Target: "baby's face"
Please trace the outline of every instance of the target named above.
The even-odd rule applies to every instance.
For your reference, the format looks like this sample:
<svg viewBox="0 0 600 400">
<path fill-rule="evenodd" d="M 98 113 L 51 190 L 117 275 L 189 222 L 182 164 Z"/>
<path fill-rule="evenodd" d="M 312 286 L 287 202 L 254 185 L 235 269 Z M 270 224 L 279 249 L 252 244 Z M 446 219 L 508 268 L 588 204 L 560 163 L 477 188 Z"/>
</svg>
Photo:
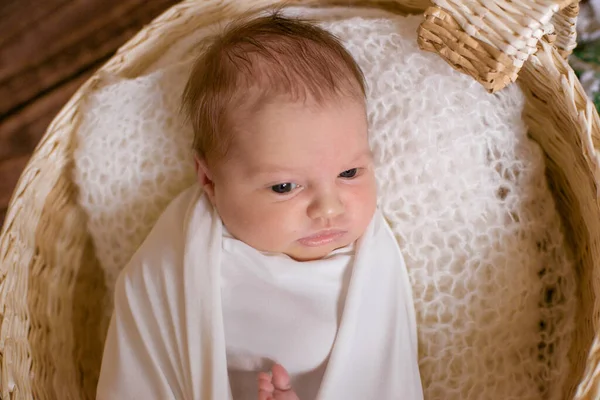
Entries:
<svg viewBox="0 0 600 400">
<path fill-rule="evenodd" d="M 278 103 L 267 105 L 258 112 L 244 120 L 244 124 L 239 127 L 230 149 L 230 158 L 219 163 L 210 171 L 214 190 L 211 197 L 226 227 L 236 238 L 261 251 L 284 253 L 298 260 L 310 260 L 322 258 L 332 251 L 352 243 L 364 233 L 373 216 L 376 206 L 376 188 L 372 158 L 368 142 L 368 130 L 364 103 L 348 100 L 321 106 L 309 107 L 301 103 Z"/>
</svg>

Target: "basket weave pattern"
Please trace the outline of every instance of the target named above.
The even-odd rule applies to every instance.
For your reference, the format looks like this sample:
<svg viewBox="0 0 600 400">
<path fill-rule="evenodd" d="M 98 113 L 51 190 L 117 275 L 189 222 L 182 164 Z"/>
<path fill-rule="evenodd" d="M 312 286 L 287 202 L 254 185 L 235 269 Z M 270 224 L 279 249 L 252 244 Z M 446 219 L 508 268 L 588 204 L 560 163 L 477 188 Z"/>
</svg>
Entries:
<svg viewBox="0 0 600 400">
<path fill-rule="evenodd" d="M 102 311 L 105 294 L 103 275 L 86 228 L 86 216 L 77 203 L 77 189 L 71 178 L 74 133 L 78 128 L 86 96 L 106 84 L 108 78 L 133 78 L 143 73 L 171 43 L 204 26 L 248 11 L 279 4 L 278 0 L 199 0 L 184 2 L 170 9 L 134 37 L 74 95 L 50 126 L 21 177 L 12 199 L 0 237 L 0 398 L 75 399 L 94 398 L 108 318 Z M 565 59 L 574 46 L 574 29 L 578 6 L 567 1 L 485 1 L 468 3 L 440 1 L 434 6 L 422 0 L 292 0 L 285 4 L 318 6 L 325 5 L 374 6 L 401 13 L 425 11 L 425 19 L 419 31 L 421 48 L 437 52 L 454 67 L 472 76 L 491 91 L 500 89 L 516 79 L 529 99 L 523 116 L 532 136 L 545 151 L 549 180 L 577 261 L 579 308 L 575 338 L 570 354 L 571 372 L 563 398 L 583 400 L 600 398 L 600 336 L 596 335 L 600 318 L 600 208 L 598 203 L 600 170 L 596 150 L 600 145 L 600 118 Z"/>
<path fill-rule="evenodd" d="M 502 0 L 465 2 L 458 0 L 434 0 L 435 6 L 428 8 L 425 12 L 427 23 L 422 26 L 419 33 L 419 43 L 423 49 L 438 52 L 455 68 L 470 75 L 491 92 L 501 89 L 517 79 L 517 74 L 530 55 L 534 53 L 541 38 L 550 34 L 556 41 L 556 46 L 563 56 L 568 56 L 576 44 L 575 24 L 578 11 L 578 3 L 571 0 L 538 0 L 522 1 Z"/>
</svg>

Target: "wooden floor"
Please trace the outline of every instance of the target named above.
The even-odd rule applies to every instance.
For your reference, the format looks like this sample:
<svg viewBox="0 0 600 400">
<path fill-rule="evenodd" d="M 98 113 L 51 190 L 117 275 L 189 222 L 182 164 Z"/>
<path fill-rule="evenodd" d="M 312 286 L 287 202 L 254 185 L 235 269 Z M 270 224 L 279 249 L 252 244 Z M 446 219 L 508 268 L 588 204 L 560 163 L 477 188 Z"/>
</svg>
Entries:
<svg viewBox="0 0 600 400">
<path fill-rule="evenodd" d="M 177 0 L 0 0 L 0 224 L 1 228 L 12 192 L 22 171 L 49 123 L 79 86 L 129 38 Z"/>
</svg>

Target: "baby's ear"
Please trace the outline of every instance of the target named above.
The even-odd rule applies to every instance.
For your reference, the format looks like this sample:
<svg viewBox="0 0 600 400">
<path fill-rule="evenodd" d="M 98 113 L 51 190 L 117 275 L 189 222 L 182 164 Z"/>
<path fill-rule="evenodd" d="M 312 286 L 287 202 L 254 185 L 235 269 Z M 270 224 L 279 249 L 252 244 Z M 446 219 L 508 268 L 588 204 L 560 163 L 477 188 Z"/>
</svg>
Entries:
<svg viewBox="0 0 600 400">
<path fill-rule="evenodd" d="M 211 202 L 214 204 L 214 184 L 212 176 L 205 159 L 200 158 L 196 153 L 194 157 L 196 170 L 197 179 L 198 183 L 208 196 Z"/>
</svg>

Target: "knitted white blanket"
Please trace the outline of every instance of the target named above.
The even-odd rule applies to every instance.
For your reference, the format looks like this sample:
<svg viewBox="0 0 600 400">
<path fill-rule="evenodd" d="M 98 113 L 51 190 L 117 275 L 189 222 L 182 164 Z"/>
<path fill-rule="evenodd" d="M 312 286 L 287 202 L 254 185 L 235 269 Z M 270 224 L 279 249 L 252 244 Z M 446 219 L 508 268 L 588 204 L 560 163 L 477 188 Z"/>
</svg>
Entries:
<svg viewBox="0 0 600 400">
<path fill-rule="evenodd" d="M 521 115 L 524 97 L 516 85 L 491 96 L 470 78 L 454 71 L 438 56 L 418 50 L 415 33 L 422 17 L 402 17 L 356 10 L 362 17 L 331 18 L 340 10 L 322 14 L 322 26 L 339 36 L 364 70 L 368 85 L 368 109 L 371 128 L 371 144 L 376 158 L 380 208 L 388 220 L 403 252 L 412 282 L 419 331 L 421 372 L 426 399 L 534 399 L 559 398 L 568 366 L 566 355 L 571 339 L 575 283 L 558 216 L 545 179 L 543 155 L 538 145 L 529 140 Z M 179 99 L 194 55 L 187 51 L 199 35 L 173 46 L 149 75 L 107 86 L 91 97 L 78 135 L 79 145 L 75 155 L 75 176 L 81 192 L 80 202 L 89 215 L 89 228 L 111 292 L 117 275 L 136 250 L 170 200 L 194 180 L 190 151 L 191 127 L 182 125 L 178 116 Z"/>
</svg>

